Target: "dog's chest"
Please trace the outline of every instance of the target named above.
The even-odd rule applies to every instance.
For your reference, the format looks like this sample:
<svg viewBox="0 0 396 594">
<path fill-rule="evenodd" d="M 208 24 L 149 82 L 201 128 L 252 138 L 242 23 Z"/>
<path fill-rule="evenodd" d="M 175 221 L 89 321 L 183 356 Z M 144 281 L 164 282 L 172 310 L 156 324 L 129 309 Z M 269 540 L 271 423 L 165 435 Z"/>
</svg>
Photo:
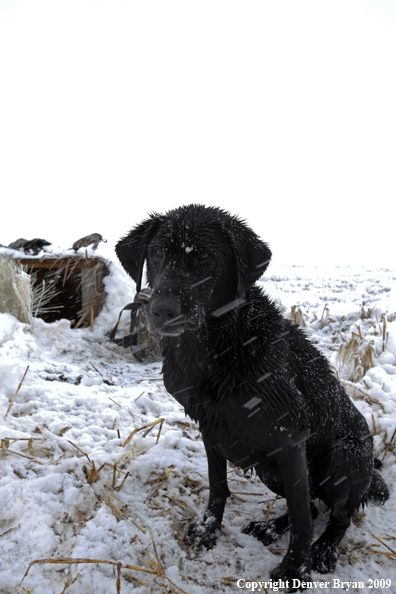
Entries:
<svg viewBox="0 0 396 594">
<path fill-rule="evenodd" d="M 193 335 L 190 341 L 187 334 L 178 345 L 173 344 L 164 349 L 163 375 L 166 389 L 184 407 L 187 414 L 199 423 L 201 429 L 206 425 L 217 426 L 218 430 L 223 434 L 227 433 L 226 420 L 223 413 L 223 400 L 233 391 L 219 385 L 227 375 L 218 371 L 213 363 L 213 356 L 204 341 L 195 341 Z"/>
<path fill-rule="evenodd" d="M 240 398 L 239 392 L 241 380 L 238 374 L 238 366 L 231 356 L 222 361 L 202 340 L 194 343 L 194 337 L 189 342 L 187 334 L 177 347 L 173 342 L 164 351 L 164 362 L 163 366 L 164 382 L 167 391 L 184 407 L 186 414 L 199 423 L 202 432 L 209 428 L 212 435 L 216 437 L 216 442 L 226 447 L 230 443 L 235 441 L 235 435 L 244 433 L 249 426 L 253 431 L 253 443 L 262 444 L 263 431 L 267 428 L 267 415 L 263 414 L 263 410 L 258 411 L 256 404 L 257 398 L 250 397 L 248 407 L 239 402 Z M 247 382 L 241 382 L 244 387 Z"/>
</svg>

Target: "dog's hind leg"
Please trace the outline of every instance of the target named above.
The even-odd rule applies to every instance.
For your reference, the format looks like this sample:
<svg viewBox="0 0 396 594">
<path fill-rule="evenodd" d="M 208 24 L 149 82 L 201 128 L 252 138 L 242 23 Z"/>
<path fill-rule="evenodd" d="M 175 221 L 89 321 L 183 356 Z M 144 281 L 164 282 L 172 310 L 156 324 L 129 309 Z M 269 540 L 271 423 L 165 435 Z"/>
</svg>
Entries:
<svg viewBox="0 0 396 594">
<path fill-rule="evenodd" d="M 335 570 L 339 554 L 337 548 L 350 524 L 351 518 L 357 511 L 369 486 L 372 475 L 373 460 L 370 447 L 372 442 L 367 442 L 367 450 L 360 451 L 358 447 L 352 448 L 354 444 L 350 441 L 348 450 L 343 447 L 334 448 L 328 465 L 322 467 L 321 472 L 325 478 L 320 485 L 320 497 L 331 510 L 329 522 L 324 532 L 312 545 L 311 552 L 312 568 L 319 573 L 331 573 Z"/>
<path fill-rule="evenodd" d="M 331 513 L 329 522 L 323 534 L 316 540 L 312 546 L 311 551 L 312 569 L 320 573 L 334 573 L 339 555 L 337 548 L 345 533 L 350 524 L 351 514 L 347 511 L 345 507 L 339 506 L 335 506 Z"/>
<path fill-rule="evenodd" d="M 208 463 L 209 483 L 209 499 L 203 520 L 194 522 L 190 524 L 184 537 L 184 542 L 194 546 L 204 546 L 209 549 L 215 545 L 216 539 L 216 532 L 220 529 L 226 501 L 230 494 L 227 483 L 227 460 L 218 452 L 209 439 L 202 434 L 207 456 Z"/>
</svg>

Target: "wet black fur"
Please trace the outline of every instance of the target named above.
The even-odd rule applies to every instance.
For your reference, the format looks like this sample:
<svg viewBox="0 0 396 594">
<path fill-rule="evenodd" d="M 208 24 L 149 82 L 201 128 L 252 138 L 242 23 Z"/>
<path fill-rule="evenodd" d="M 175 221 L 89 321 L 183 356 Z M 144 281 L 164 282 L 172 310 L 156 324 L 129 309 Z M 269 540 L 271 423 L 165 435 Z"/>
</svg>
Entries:
<svg viewBox="0 0 396 594">
<path fill-rule="evenodd" d="M 210 492 L 207 510 L 202 521 L 191 524 L 184 540 L 192 544 L 214 545 L 229 492 L 226 475 L 226 459 L 246 470 L 254 468 L 261 479 L 272 491 L 286 498 L 289 512 L 278 519 L 265 522 L 251 522 L 244 530 L 268 545 L 289 528 L 291 533 L 288 551 L 280 564 L 272 572 L 272 579 L 309 579 L 311 568 L 324 573 L 334 571 L 337 558 L 337 547 L 359 506 L 371 499 L 383 504 L 388 495 L 386 485 L 374 467 L 372 437 L 365 419 L 352 403 L 331 371 L 325 357 L 314 347 L 301 330 L 282 317 L 277 307 L 255 283 L 265 271 L 271 256 L 270 250 L 244 222 L 219 209 L 190 204 L 159 216 L 155 214 L 132 230 L 116 247 L 120 262 L 136 282 L 141 277 L 143 265 L 146 260 L 148 283 L 154 290 L 149 317 L 151 328 L 162 334 L 164 383 L 167 389 L 199 424 L 208 458 Z M 312 518 L 317 512 L 311 501 L 319 497 L 331 510 L 328 527 L 312 546 Z"/>
</svg>

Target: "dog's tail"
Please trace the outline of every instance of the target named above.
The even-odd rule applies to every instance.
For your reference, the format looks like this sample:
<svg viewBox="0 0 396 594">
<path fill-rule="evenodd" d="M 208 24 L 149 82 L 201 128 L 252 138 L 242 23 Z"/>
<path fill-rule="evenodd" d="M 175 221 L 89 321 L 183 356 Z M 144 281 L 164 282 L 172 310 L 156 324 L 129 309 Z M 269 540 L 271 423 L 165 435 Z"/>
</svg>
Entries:
<svg viewBox="0 0 396 594">
<path fill-rule="evenodd" d="M 365 497 L 366 501 L 369 501 L 377 505 L 382 505 L 386 502 L 389 497 L 389 490 L 383 478 L 376 469 L 381 468 L 382 464 L 379 460 L 375 459 L 374 462 L 374 468 L 371 480 L 371 482 Z"/>
</svg>

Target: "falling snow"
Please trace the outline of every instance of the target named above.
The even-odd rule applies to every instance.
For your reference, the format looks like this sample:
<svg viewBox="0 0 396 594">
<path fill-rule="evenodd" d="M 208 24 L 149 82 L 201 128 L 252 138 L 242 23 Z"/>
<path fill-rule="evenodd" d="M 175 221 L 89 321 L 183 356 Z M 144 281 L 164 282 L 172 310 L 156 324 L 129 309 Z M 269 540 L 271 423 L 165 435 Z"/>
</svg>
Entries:
<svg viewBox="0 0 396 594">
<path fill-rule="evenodd" d="M 258 404 L 262 402 L 262 400 L 261 399 L 257 397 L 253 397 L 253 398 L 244 404 L 244 407 L 249 409 L 249 410 L 251 409 Z"/>
</svg>

